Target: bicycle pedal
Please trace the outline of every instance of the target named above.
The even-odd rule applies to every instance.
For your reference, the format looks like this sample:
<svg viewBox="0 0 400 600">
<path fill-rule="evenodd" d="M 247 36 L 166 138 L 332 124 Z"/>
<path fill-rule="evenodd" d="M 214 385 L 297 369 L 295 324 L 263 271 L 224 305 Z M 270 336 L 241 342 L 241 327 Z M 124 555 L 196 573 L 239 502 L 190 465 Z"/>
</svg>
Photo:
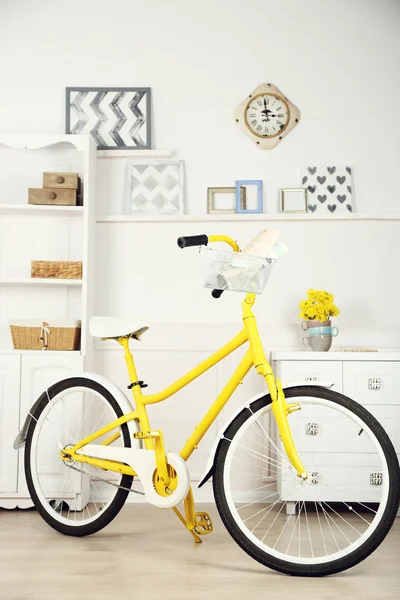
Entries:
<svg viewBox="0 0 400 600">
<path fill-rule="evenodd" d="M 193 531 L 198 535 L 205 535 L 211 533 L 213 530 L 213 526 L 211 518 L 208 513 L 204 512 L 198 512 L 194 514 L 195 527 L 194 525 Z"/>
</svg>

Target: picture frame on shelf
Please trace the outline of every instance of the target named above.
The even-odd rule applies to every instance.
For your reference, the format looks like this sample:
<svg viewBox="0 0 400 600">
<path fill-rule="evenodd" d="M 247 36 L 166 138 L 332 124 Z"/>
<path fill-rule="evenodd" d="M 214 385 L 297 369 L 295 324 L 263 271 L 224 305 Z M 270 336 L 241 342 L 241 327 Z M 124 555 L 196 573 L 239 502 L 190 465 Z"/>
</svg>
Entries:
<svg viewBox="0 0 400 600">
<path fill-rule="evenodd" d="M 236 213 L 236 187 L 209 187 L 207 190 L 207 209 L 209 214 L 232 214 Z M 246 209 L 246 188 L 241 188 L 240 204 L 241 208 Z"/>
<path fill-rule="evenodd" d="M 235 185 L 236 193 L 236 212 L 239 214 L 261 214 L 263 211 L 263 200 L 262 196 L 263 190 L 262 180 L 237 180 Z M 245 190 L 246 204 L 245 208 L 241 208 L 241 200 L 242 190 Z"/>
<path fill-rule="evenodd" d="M 128 201 L 127 212 L 131 214 L 183 214 L 184 210 L 184 164 L 182 160 L 176 159 L 140 159 L 127 162 L 128 176 Z"/>
<path fill-rule="evenodd" d="M 307 213 L 307 190 L 304 188 L 282 188 L 280 191 L 280 195 L 281 213 Z"/>
<path fill-rule="evenodd" d="M 307 190 L 308 202 L 308 212 L 328 215 L 353 213 L 355 209 L 354 204 L 353 171 L 351 166 L 341 165 L 343 166 L 314 166 L 302 167 L 301 174 L 301 185 Z"/>
<path fill-rule="evenodd" d="M 123 149 L 136 150 L 151 149 L 151 88 L 147 87 L 66 87 L 66 134 L 89 134 L 99 150 L 112 150 Z"/>
</svg>

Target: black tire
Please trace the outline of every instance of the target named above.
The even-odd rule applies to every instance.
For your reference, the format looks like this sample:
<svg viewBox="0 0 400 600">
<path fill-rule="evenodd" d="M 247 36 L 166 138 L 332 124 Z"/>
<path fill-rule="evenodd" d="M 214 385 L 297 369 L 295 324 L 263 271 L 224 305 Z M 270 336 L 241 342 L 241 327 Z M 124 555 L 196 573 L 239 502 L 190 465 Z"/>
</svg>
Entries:
<svg viewBox="0 0 400 600">
<path fill-rule="evenodd" d="M 217 507 L 222 520 L 229 533 L 240 547 L 249 555 L 260 563 L 279 572 L 294 576 L 302 576 L 319 577 L 341 572 L 354 566 L 369 556 L 382 542 L 388 533 L 396 516 L 400 500 L 400 475 L 399 464 L 395 450 L 388 436 L 378 421 L 364 408 L 359 404 L 343 395 L 325 388 L 313 386 L 304 386 L 285 390 L 285 398 L 292 399 L 301 396 L 308 396 L 322 398 L 343 406 L 354 413 L 367 424 L 378 440 L 384 453 L 388 467 L 390 480 L 388 501 L 382 518 L 376 529 L 363 545 L 343 558 L 329 562 L 315 565 L 295 563 L 291 561 L 284 561 L 263 551 L 250 540 L 246 536 L 238 526 L 230 511 L 225 494 L 223 480 L 225 461 L 230 442 L 245 422 L 254 413 L 271 403 L 271 396 L 267 395 L 253 402 L 249 408 L 245 408 L 230 424 L 224 434 L 227 439 L 222 439 L 218 446 L 214 462 L 213 483 L 214 494 Z"/>
<path fill-rule="evenodd" d="M 30 460 L 32 440 L 34 431 L 37 424 L 37 420 L 48 403 L 59 393 L 78 386 L 91 389 L 102 395 L 111 406 L 117 418 L 124 416 L 121 408 L 109 391 L 98 383 L 84 378 L 70 378 L 56 383 L 48 389 L 48 396 L 44 393 L 36 408 L 28 430 L 25 451 L 25 472 L 28 489 L 35 506 L 42 517 L 50 526 L 62 534 L 78 537 L 86 536 L 100 531 L 113 520 L 122 508 L 129 493 L 127 490 L 119 489 L 111 503 L 99 516 L 95 521 L 81 526 L 71 526 L 61 523 L 51 516 L 43 506 L 37 494 L 33 483 Z M 124 447 L 131 447 L 128 425 L 122 424 L 121 429 Z M 123 475 L 119 484 L 129 489 L 133 480 L 133 476 Z"/>
</svg>

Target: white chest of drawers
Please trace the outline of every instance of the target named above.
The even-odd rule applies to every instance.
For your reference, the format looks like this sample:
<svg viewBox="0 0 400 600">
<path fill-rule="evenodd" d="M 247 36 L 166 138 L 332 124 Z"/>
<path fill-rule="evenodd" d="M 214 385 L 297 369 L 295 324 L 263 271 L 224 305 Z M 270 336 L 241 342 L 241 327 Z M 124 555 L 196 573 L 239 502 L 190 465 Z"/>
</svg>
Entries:
<svg viewBox="0 0 400 600">
<path fill-rule="evenodd" d="M 281 379 L 283 385 L 303 381 L 328 381 L 333 382 L 333 389 L 357 401 L 376 417 L 385 429 L 392 441 L 398 455 L 400 455 L 400 352 L 285 352 L 271 353 L 272 366 L 277 377 Z M 379 472 L 369 460 L 367 454 L 363 464 L 350 465 L 346 476 L 352 479 L 359 488 L 355 488 L 353 501 L 367 502 L 373 493 L 375 485 L 379 485 Z M 309 418 L 300 431 L 293 434 L 302 437 L 302 445 L 311 456 L 313 448 L 318 449 L 318 436 L 329 436 L 330 423 L 316 412 L 311 422 Z M 341 460 L 341 453 L 345 452 L 345 437 L 330 456 L 330 460 Z M 323 467 L 315 475 L 317 485 L 320 478 L 332 476 L 334 470 L 327 468 L 325 474 Z M 347 499 L 330 497 L 325 500 L 345 500 Z M 288 502 L 287 510 L 291 510 L 292 503 Z M 294 502 L 297 498 L 291 498 Z M 304 439 L 309 435 L 309 439 Z"/>
</svg>

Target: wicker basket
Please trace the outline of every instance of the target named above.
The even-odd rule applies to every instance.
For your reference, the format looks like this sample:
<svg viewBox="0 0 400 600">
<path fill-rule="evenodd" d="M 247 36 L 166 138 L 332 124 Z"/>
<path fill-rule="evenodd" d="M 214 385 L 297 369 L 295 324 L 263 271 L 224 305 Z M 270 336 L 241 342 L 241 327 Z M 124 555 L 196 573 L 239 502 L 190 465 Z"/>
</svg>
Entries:
<svg viewBox="0 0 400 600">
<path fill-rule="evenodd" d="M 31 278 L 46 278 L 69 279 L 82 279 L 82 262 L 78 261 L 73 262 L 71 261 L 66 262 L 58 261 L 31 261 Z"/>
<path fill-rule="evenodd" d="M 42 321 L 38 319 L 35 320 L 13 321 L 10 326 L 14 349 L 19 350 L 42 350 L 71 351 L 80 349 L 81 325 L 81 321 L 59 321 L 55 320 L 49 321 Z"/>
</svg>

